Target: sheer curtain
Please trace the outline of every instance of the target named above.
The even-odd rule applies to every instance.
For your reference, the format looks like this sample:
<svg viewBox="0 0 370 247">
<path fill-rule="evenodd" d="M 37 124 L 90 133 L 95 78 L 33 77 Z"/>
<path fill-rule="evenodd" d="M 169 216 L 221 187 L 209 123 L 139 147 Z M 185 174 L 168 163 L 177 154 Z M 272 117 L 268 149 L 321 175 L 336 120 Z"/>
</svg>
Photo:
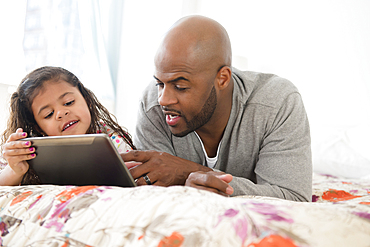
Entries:
<svg viewBox="0 0 370 247">
<path fill-rule="evenodd" d="M 0 29 L 2 33 L 2 39 L 0 39 L 0 71 L 1 75 L 0 84 L 0 124 L 1 132 L 5 127 L 6 119 L 8 115 L 9 101 L 10 95 L 24 76 L 29 72 L 39 67 L 48 65 L 64 67 L 77 75 L 86 87 L 90 88 L 110 111 L 114 112 L 115 106 L 115 93 L 117 85 L 117 71 L 119 63 L 119 56 L 123 6 L 124 1 L 116 0 L 105 1 L 85 0 L 22 0 L 18 1 L 0 1 Z"/>
<path fill-rule="evenodd" d="M 179 18 L 183 15 L 183 1 L 162 0 L 156 1 L 150 1 L 138 0 L 136 1 L 125 1 L 121 43 L 122 47 L 120 53 L 121 60 L 119 66 L 119 71 L 116 98 L 116 114 L 120 124 L 126 127 L 132 136 L 134 134 L 136 119 L 136 115 L 139 104 L 139 100 L 146 85 L 150 82 L 153 77 L 153 59 L 158 45 L 163 35 L 170 26 Z"/>
<path fill-rule="evenodd" d="M 1 32 L 0 47 L 0 132 L 2 133 L 6 125 L 6 121 L 8 114 L 8 106 L 10 94 L 14 91 L 15 87 L 21 80 L 25 74 L 25 61 L 22 47 L 24 24 L 26 8 L 26 0 L 20 1 L 0 1 L 0 28 Z"/>
<path fill-rule="evenodd" d="M 115 93 L 117 89 L 118 66 L 120 62 L 121 36 L 123 11 L 124 1 L 120 0 L 86 0 L 78 2 L 82 34 L 84 46 L 87 54 L 84 67 L 84 73 L 83 78 L 90 83 L 88 84 L 94 92 L 99 95 L 104 105 L 113 112 L 115 112 Z"/>
</svg>

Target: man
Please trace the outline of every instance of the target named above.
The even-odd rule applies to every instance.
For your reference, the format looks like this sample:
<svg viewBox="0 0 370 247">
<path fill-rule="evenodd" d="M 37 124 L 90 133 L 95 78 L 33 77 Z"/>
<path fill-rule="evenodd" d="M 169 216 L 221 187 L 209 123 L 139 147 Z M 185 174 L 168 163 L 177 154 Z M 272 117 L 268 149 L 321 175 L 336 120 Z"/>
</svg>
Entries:
<svg viewBox="0 0 370 247">
<path fill-rule="evenodd" d="M 231 67 L 231 46 L 227 32 L 220 24 L 213 20 L 202 16 L 189 16 L 181 19 L 173 25 L 165 36 L 155 57 L 155 66 L 154 81 L 145 90 L 138 116 L 136 133 L 134 142 L 138 149 L 156 151 L 134 151 L 121 155 L 125 161 L 133 161 L 143 163 L 130 170 L 138 185 L 152 184 L 161 186 L 180 185 L 188 185 L 226 195 L 251 195 L 268 196 L 300 201 L 311 201 L 312 170 L 309 125 L 301 97 L 296 88 L 288 81 L 274 75 L 240 71 Z"/>
</svg>

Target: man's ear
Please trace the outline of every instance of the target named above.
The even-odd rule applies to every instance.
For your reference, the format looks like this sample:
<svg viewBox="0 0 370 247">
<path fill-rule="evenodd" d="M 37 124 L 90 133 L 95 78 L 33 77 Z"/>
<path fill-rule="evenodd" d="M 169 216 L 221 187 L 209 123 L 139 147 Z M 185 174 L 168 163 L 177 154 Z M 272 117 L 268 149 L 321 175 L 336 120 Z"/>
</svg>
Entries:
<svg viewBox="0 0 370 247">
<path fill-rule="evenodd" d="M 223 89 L 227 88 L 230 83 L 232 74 L 230 67 L 226 66 L 224 66 L 218 71 L 217 78 L 218 86 L 219 90 L 223 90 Z"/>
</svg>

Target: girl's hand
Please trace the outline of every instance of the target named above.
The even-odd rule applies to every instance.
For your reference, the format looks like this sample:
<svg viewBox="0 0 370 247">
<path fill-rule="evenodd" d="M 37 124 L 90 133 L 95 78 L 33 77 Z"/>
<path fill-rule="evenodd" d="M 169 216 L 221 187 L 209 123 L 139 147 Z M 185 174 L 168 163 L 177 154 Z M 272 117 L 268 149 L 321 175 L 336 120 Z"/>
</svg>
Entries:
<svg viewBox="0 0 370 247">
<path fill-rule="evenodd" d="M 31 141 L 20 141 L 18 140 L 27 137 L 27 133 L 23 132 L 23 128 L 18 128 L 15 133 L 11 134 L 6 142 L 3 146 L 3 156 L 7 161 L 9 166 L 14 172 L 15 177 L 21 177 L 29 170 L 29 164 L 25 161 L 35 158 L 36 156 L 34 147 L 31 147 Z"/>
</svg>

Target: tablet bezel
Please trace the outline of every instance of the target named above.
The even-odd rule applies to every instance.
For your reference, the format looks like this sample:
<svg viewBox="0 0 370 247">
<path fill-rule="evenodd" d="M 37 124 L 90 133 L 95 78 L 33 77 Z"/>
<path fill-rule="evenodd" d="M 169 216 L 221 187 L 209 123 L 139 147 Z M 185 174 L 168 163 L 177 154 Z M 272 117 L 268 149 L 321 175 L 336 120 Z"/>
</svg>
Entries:
<svg viewBox="0 0 370 247">
<path fill-rule="evenodd" d="M 23 140 L 31 141 L 31 146 L 35 147 L 36 158 L 27 161 L 39 177 L 42 184 L 71 185 L 81 186 L 88 185 L 131 187 L 137 186 L 124 162 L 107 134 L 85 134 L 83 135 L 53 136 L 39 137 L 33 137 L 22 139 Z"/>
</svg>

